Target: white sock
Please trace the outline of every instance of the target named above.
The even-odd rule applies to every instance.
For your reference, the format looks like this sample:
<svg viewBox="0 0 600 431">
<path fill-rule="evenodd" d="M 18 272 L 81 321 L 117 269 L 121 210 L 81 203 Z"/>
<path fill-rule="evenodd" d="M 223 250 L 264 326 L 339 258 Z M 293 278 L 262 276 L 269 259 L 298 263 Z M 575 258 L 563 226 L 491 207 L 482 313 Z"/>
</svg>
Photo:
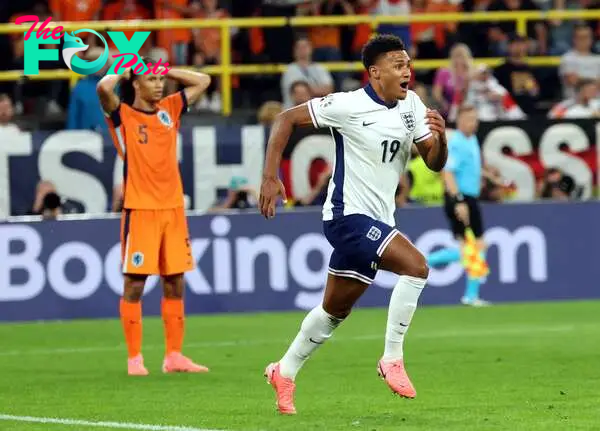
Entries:
<svg viewBox="0 0 600 431">
<path fill-rule="evenodd" d="M 383 358 L 386 361 L 395 361 L 403 358 L 403 344 L 404 338 L 416 309 L 419 297 L 426 283 L 426 279 L 408 276 L 400 276 L 391 296 L 389 307 L 385 339 L 385 348 Z"/>
<path fill-rule="evenodd" d="M 283 357 L 280 361 L 280 372 L 283 377 L 294 379 L 300 369 L 304 363 L 318 347 L 331 337 L 333 330 L 344 320 L 335 317 L 329 314 L 319 305 L 310 311 L 301 324 L 301 328 L 298 334 Z"/>
</svg>

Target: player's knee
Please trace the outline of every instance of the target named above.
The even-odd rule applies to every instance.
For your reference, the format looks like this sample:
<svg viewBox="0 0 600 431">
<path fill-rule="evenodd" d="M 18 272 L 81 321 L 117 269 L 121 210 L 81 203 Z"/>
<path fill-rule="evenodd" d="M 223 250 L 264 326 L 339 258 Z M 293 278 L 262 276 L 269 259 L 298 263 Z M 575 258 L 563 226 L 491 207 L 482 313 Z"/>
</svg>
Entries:
<svg viewBox="0 0 600 431">
<path fill-rule="evenodd" d="M 139 275 L 126 275 L 125 278 L 123 298 L 128 302 L 139 302 L 141 299 L 143 294 L 146 278 L 146 276 Z"/>
<path fill-rule="evenodd" d="M 179 299 L 183 298 L 184 285 L 183 280 L 183 274 L 174 274 L 176 275 L 163 276 L 163 296 L 168 299 Z"/>
<path fill-rule="evenodd" d="M 407 270 L 405 275 L 425 279 L 427 279 L 429 274 L 429 267 L 424 256 L 421 255 L 420 258 L 415 261 Z"/>
<path fill-rule="evenodd" d="M 143 285 L 141 286 L 129 286 L 124 289 L 123 298 L 128 302 L 140 302 L 143 294 Z"/>
</svg>

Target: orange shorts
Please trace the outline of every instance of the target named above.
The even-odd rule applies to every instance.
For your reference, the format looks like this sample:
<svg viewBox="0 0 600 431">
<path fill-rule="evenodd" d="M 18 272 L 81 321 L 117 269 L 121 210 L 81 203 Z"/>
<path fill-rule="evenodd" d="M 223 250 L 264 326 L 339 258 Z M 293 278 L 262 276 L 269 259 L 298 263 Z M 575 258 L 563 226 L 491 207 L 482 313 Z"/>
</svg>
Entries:
<svg viewBox="0 0 600 431">
<path fill-rule="evenodd" d="M 194 268 L 194 261 L 192 255 L 185 212 L 183 208 L 159 210 L 131 209 L 124 209 L 121 221 L 121 243 L 123 274 L 172 275 L 186 272 Z"/>
</svg>

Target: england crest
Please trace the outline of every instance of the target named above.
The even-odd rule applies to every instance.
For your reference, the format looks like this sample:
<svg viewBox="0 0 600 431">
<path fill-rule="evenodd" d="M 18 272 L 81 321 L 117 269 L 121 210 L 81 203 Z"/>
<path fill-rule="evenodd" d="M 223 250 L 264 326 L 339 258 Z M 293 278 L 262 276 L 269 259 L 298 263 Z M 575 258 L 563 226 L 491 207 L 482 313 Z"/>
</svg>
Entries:
<svg viewBox="0 0 600 431">
<path fill-rule="evenodd" d="M 170 117 L 168 113 L 166 111 L 162 110 L 157 113 L 157 114 L 159 121 L 164 125 L 168 127 L 170 127 L 172 126 L 172 122 Z"/>
<path fill-rule="evenodd" d="M 373 241 L 376 241 L 380 239 L 381 235 L 381 230 L 378 228 L 374 226 L 372 226 L 367 233 L 366 237 Z"/>
<path fill-rule="evenodd" d="M 403 123 L 407 129 L 411 132 L 415 130 L 416 126 L 416 120 L 413 112 L 405 112 L 400 114 Z"/>
</svg>

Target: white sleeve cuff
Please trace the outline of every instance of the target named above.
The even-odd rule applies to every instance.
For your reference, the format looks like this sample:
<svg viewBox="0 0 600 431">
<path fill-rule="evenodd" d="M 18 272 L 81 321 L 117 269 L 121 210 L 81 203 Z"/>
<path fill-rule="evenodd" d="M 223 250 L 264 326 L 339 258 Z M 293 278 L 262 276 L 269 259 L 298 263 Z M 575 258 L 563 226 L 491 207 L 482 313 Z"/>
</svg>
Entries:
<svg viewBox="0 0 600 431">
<path fill-rule="evenodd" d="M 307 101 L 308 105 L 309 113 L 313 124 L 316 129 L 320 128 L 319 124 L 318 124 L 314 110 L 312 103 L 314 99 Z"/>
<path fill-rule="evenodd" d="M 432 136 L 432 133 L 429 131 L 424 135 L 418 138 L 414 139 L 414 143 L 418 143 L 423 141 L 426 140 Z"/>
</svg>

